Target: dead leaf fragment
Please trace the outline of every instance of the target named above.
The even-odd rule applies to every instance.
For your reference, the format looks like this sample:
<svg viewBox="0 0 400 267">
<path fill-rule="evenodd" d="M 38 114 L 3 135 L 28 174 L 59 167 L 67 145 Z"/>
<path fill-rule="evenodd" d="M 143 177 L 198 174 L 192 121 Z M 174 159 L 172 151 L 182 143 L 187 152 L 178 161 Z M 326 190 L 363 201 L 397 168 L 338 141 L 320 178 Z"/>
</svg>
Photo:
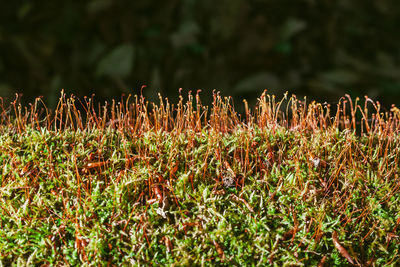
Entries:
<svg viewBox="0 0 400 267">
<path fill-rule="evenodd" d="M 217 252 L 220 257 L 223 262 L 225 258 L 224 250 L 223 252 L 223 250 L 218 243 L 214 240 L 213 239 L 213 243 L 216 248 Z"/>
<path fill-rule="evenodd" d="M 227 175 L 224 175 L 223 180 L 224 187 L 227 188 L 233 187 L 235 186 L 235 182 L 233 178 L 229 174 L 225 174 Z"/>
<path fill-rule="evenodd" d="M 339 242 L 337 238 L 337 234 L 335 230 L 332 234 L 332 237 L 335 248 L 339 251 L 341 255 L 347 259 L 351 264 L 355 264 L 354 263 L 351 257 L 347 251 Z"/>
<path fill-rule="evenodd" d="M 153 191 L 158 201 L 161 203 L 163 199 L 163 195 L 161 190 L 159 186 L 155 185 L 153 188 Z"/>
<path fill-rule="evenodd" d="M 86 167 L 85 167 L 86 169 L 99 168 L 107 164 L 109 162 L 105 161 L 100 161 L 102 162 L 96 162 L 88 163 Z"/>
</svg>

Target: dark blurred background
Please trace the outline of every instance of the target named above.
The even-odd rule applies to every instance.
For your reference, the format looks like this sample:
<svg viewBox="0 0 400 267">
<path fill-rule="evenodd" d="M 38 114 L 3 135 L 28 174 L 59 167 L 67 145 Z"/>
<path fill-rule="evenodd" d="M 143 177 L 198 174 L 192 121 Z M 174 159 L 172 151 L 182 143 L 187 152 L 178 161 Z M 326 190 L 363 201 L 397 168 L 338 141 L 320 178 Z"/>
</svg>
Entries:
<svg viewBox="0 0 400 267">
<path fill-rule="evenodd" d="M 35 97 L 42 95 L 50 107 L 56 106 L 62 87 L 66 93 L 80 96 L 96 94 L 95 100 L 104 101 L 113 98 L 120 99 L 122 94 L 140 94 L 141 85 L 148 85 L 142 92 L 150 100 L 158 100 L 157 92 L 176 102 L 179 88 L 183 88 L 182 94 L 200 89 L 203 102 L 210 103 L 212 89 L 220 90 L 222 95 L 231 95 L 240 109 L 242 97 L 253 103 L 264 89 L 280 97 L 286 91 L 311 100 L 334 102 L 347 93 L 354 97 L 366 95 L 388 107 L 393 103 L 400 105 L 400 0 L 252 0 L 212 0 L 126 1 L 122 0 L 60 1 L 38 1 L 16 0 L 1 3 L 0 15 L 0 96 L 13 100 L 16 93 L 23 93 L 22 102 L 32 102 Z"/>
</svg>

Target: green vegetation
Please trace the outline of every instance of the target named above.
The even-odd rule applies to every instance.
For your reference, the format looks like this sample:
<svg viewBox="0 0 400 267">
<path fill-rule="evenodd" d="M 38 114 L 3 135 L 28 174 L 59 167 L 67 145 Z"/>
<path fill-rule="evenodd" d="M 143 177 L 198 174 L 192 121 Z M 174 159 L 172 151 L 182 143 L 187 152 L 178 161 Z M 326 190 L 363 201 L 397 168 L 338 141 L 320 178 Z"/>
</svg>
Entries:
<svg viewBox="0 0 400 267">
<path fill-rule="evenodd" d="M 8 107 L 1 106 L 0 153 L 1 171 L 0 212 L 0 257 L 2 264 L 51 265 L 212 265 L 330 266 L 335 265 L 400 265 L 399 251 L 400 195 L 399 171 L 400 141 L 399 134 L 400 110 L 394 107 L 386 114 L 381 113 L 378 105 L 367 99 L 363 108 L 349 98 L 339 101 L 336 112 L 332 113 L 329 106 L 297 100 L 294 96 L 279 102 L 264 93 L 252 113 L 246 106 L 245 120 L 236 113 L 230 99 L 214 94 L 214 104 L 209 108 L 202 105 L 197 94 L 174 105 L 161 98 L 158 105 L 147 103 L 143 97 L 132 97 L 123 102 L 97 107 L 90 98 L 82 103 L 63 94 L 56 110 L 49 112 L 39 99 L 25 109 L 15 101 Z M 373 115 L 367 104 L 374 107 Z M 78 107 L 85 111 L 84 116 Z"/>
</svg>

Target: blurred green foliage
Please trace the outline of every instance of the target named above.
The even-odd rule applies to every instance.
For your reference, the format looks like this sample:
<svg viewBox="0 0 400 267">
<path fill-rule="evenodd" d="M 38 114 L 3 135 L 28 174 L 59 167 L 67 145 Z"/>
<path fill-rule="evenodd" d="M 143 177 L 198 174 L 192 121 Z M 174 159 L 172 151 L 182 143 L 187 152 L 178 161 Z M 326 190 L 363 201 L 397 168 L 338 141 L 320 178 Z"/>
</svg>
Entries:
<svg viewBox="0 0 400 267">
<path fill-rule="evenodd" d="M 95 92 L 98 100 L 120 97 L 122 93 L 139 93 L 140 86 L 146 83 L 145 95 L 151 99 L 159 92 L 173 100 L 177 98 L 178 88 L 183 87 L 183 92 L 201 89 L 206 100 L 212 95 L 204 92 L 215 89 L 235 97 L 256 98 L 265 88 L 278 95 L 286 91 L 324 101 L 335 101 L 346 93 L 355 96 L 367 95 L 386 104 L 400 101 L 400 37 L 398 30 L 400 23 L 400 2 L 396 0 L 336 0 L 269 0 L 224 0 L 216 1 L 206 0 L 136 1 L 114 0 L 68 1 L 35 1 L 21 0 L 4 2 L 0 12 L 0 95 L 13 97 L 14 92 L 23 92 L 25 100 L 32 101 L 33 97 L 44 95 L 47 103 L 52 107 L 57 102 L 61 89 L 79 96 L 90 95 Z"/>
</svg>

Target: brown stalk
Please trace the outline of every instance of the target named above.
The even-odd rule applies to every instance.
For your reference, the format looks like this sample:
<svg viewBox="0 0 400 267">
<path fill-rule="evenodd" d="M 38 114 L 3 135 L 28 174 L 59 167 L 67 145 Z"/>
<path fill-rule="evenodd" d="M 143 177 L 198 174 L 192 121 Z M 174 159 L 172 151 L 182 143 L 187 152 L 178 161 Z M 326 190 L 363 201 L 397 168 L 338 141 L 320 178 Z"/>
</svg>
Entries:
<svg viewBox="0 0 400 267">
<path fill-rule="evenodd" d="M 167 252 L 170 253 L 172 252 L 173 248 L 172 242 L 171 241 L 167 236 L 163 236 L 161 240 L 165 244 Z"/>
<path fill-rule="evenodd" d="M 318 267 L 323 267 L 325 264 L 325 262 L 327 258 L 326 254 L 320 261 L 317 266 Z"/>
<path fill-rule="evenodd" d="M 250 204 L 242 198 L 239 197 L 233 194 L 231 194 L 231 198 L 232 198 L 237 201 L 240 202 L 242 202 L 247 208 L 250 212 L 254 213 L 254 211 Z"/>
</svg>

